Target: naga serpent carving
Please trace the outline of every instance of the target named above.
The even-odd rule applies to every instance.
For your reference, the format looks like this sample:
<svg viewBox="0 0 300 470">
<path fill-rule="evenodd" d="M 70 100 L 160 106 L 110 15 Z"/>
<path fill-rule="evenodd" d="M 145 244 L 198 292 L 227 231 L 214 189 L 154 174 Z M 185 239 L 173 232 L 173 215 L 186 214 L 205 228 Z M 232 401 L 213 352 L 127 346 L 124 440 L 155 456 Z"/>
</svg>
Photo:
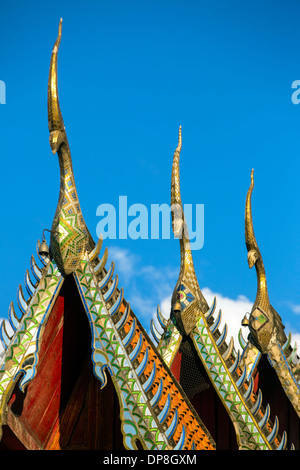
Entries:
<svg viewBox="0 0 300 470">
<path fill-rule="evenodd" d="M 48 114 L 51 148 L 53 153 L 58 153 L 60 168 L 60 192 L 58 206 L 53 222 L 51 239 L 52 249 L 51 253 L 63 273 L 73 275 L 90 323 L 92 338 L 92 359 L 95 375 L 99 380 L 101 388 L 106 384 L 106 374 L 110 372 L 119 400 L 125 448 L 137 449 L 137 439 L 145 449 L 193 449 L 215 449 L 215 444 L 209 433 L 167 368 L 123 296 L 123 289 L 118 287 L 118 274 L 114 275 L 114 262 L 107 271 L 106 266 L 108 253 L 106 248 L 100 261 L 98 257 L 102 244 L 102 236 L 95 245 L 84 222 L 78 199 L 72 167 L 71 155 L 59 105 L 57 86 L 57 53 L 61 38 L 61 21 L 58 36 L 54 46 L 51 59 L 48 90 Z"/>
<path fill-rule="evenodd" d="M 286 336 L 284 332 L 284 327 L 281 318 L 270 303 L 267 287 L 267 280 L 263 261 L 261 253 L 257 244 L 254 232 L 252 216 L 251 199 L 254 186 L 254 178 L 252 169 L 251 176 L 251 183 L 246 198 L 245 221 L 245 233 L 246 245 L 248 252 L 248 264 L 250 269 L 255 266 L 257 277 L 257 292 L 255 301 L 249 319 L 249 326 L 252 342 L 261 352 L 267 352 L 271 339 L 275 337 L 283 345 L 286 340 Z"/>
<path fill-rule="evenodd" d="M 61 36 L 62 21 L 60 22 L 58 36 L 53 49 L 50 68 L 48 92 L 48 107 L 50 142 L 53 153 L 58 152 L 61 173 L 60 195 L 52 229 L 51 259 L 40 259 L 45 267 L 41 270 L 33 264 L 32 274 L 38 278 L 34 286 L 26 276 L 26 286 L 33 292 L 26 303 L 19 288 L 19 302 L 22 315 L 17 319 L 11 307 L 11 319 L 17 333 L 9 338 L 4 321 L 0 327 L 0 336 L 6 349 L 4 360 L 0 365 L 0 441 L 1 437 L 1 425 L 6 422 L 7 403 L 17 379 L 24 373 L 20 384 L 23 390 L 36 374 L 41 341 L 41 333 L 53 306 L 57 295 L 66 275 L 73 276 L 90 324 L 92 338 L 91 358 L 100 388 L 105 386 L 108 372 L 110 374 L 119 399 L 121 425 L 125 449 L 138 449 L 137 440 L 144 449 L 205 450 L 215 450 L 215 444 L 208 431 L 156 349 L 123 296 L 123 289 L 118 287 L 118 274 L 114 275 L 114 263 L 106 270 L 108 250 L 104 250 L 102 257 L 98 258 L 102 245 L 102 236 L 95 245 L 89 234 L 82 216 L 75 186 L 70 151 L 58 102 L 57 83 L 57 54 Z M 49 442 L 49 448 L 56 448 L 57 442 Z"/>
<path fill-rule="evenodd" d="M 180 250 L 181 260 L 179 277 L 173 294 L 172 303 L 173 309 L 178 299 L 178 291 L 182 282 L 199 301 L 201 310 L 202 312 L 207 311 L 209 307 L 200 289 L 195 271 L 190 244 L 188 230 L 184 214 L 181 196 L 180 187 L 179 166 L 180 154 L 182 146 L 182 139 L 181 126 L 179 127 L 178 145 L 174 153 L 172 169 L 171 190 L 172 225 L 173 225 L 174 236 L 180 239 Z"/>
<path fill-rule="evenodd" d="M 34 378 L 37 368 L 42 327 L 46 322 L 65 275 L 73 275 L 90 323 L 92 338 L 92 360 L 95 374 L 101 386 L 105 386 L 107 372 L 111 375 L 120 403 L 122 427 L 125 448 L 135 449 L 137 439 L 147 449 L 215 449 L 215 443 L 185 394 L 168 367 L 172 359 L 164 360 L 154 346 L 123 296 L 123 289 L 118 289 L 118 276 L 114 274 L 114 263 L 106 270 L 107 251 L 98 259 L 102 243 L 101 237 L 95 246 L 83 219 L 75 185 L 70 151 L 58 99 L 57 80 L 57 55 L 61 37 L 61 21 L 58 36 L 53 49 L 50 67 L 48 90 L 48 117 L 50 136 L 50 145 L 53 153 L 58 153 L 60 168 L 60 191 L 58 204 L 52 227 L 51 242 L 51 259 L 43 260 L 43 268 L 39 269 L 32 263 L 32 273 L 37 281 L 33 283 L 26 274 L 25 286 L 30 296 L 26 302 L 19 287 L 18 301 L 21 312 L 21 318 L 16 316 L 11 306 L 9 317 L 16 333 L 8 337 L 4 321 L 0 328 L 0 335 L 5 344 L 5 359 L 0 365 L 0 435 L 1 424 L 5 423 L 8 399 L 16 381 L 24 373 L 20 385 L 24 388 Z M 179 159 L 181 147 L 181 132 L 180 128 L 178 145 L 173 159 L 172 180 L 173 229 L 176 236 L 180 236 L 181 266 L 172 301 L 173 329 L 169 338 L 178 345 L 182 334 L 191 336 L 196 350 L 204 365 L 226 409 L 234 423 L 240 448 L 265 449 L 284 449 L 286 444 L 286 432 L 280 438 L 278 420 L 273 424 L 269 419 L 269 409 L 264 410 L 261 405 L 261 395 L 253 394 L 253 379 L 247 379 L 246 368 L 242 367 L 239 355 L 235 353 L 232 339 L 226 344 L 227 325 L 220 333 L 221 311 L 214 319 L 215 301 L 210 309 L 200 290 L 194 268 L 187 230 L 182 207 L 179 182 Z M 161 325 L 169 327 L 160 314 Z"/>
<path fill-rule="evenodd" d="M 296 348 L 290 348 L 290 336 L 287 338 L 281 318 L 271 304 L 269 299 L 266 275 L 262 256 L 257 243 L 254 232 L 252 215 L 251 198 L 254 186 L 254 176 L 252 169 L 251 174 L 251 183 L 246 196 L 245 215 L 245 238 L 248 255 L 248 264 L 250 269 L 255 266 L 257 278 L 257 294 L 249 318 L 249 331 L 248 344 L 244 344 L 245 347 L 242 360 L 250 370 L 250 364 L 257 364 L 262 353 L 267 355 L 277 374 L 286 393 L 300 417 L 300 404 L 299 369 L 293 361 L 296 357 Z"/>
<path fill-rule="evenodd" d="M 234 351 L 234 341 L 232 337 L 227 345 L 226 338 L 228 329 L 226 323 L 222 331 L 219 330 L 222 314 L 221 309 L 215 319 L 216 298 L 210 309 L 201 291 L 195 271 L 186 223 L 183 210 L 180 191 L 179 162 L 182 145 L 181 127 L 179 129 L 178 144 L 173 157 L 171 192 L 172 219 L 174 235 L 180 239 L 180 250 L 181 260 L 179 277 L 172 296 L 170 321 L 164 322 L 158 308 L 158 321 L 164 331 L 160 338 L 152 320 L 151 328 L 158 343 L 158 348 L 163 358 L 170 367 L 183 340 L 187 335 L 191 338 L 195 349 L 194 353 L 198 355 L 208 374 L 214 387 L 234 425 L 239 448 L 250 449 L 283 449 L 286 444 L 286 432 L 280 438 L 278 434 L 279 428 L 278 418 L 273 424 L 269 419 L 269 405 L 263 410 L 261 392 L 257 394 L 253 393 L 253 380 L 248 381 L 246 376 L 247 368 L 241 365 L 239 352 Z"/>
<path fill-rule="evenodd" d="M 60 19 L 58 36 L 53 48 L 50 65 L 48 85 L 48 125 L 50 134 L 49 139 L 52 152 L 58 154 L 60 169 L 60 190 L 58 203 L 52 226 L 51 241 L 50 250 L 61 272 L 66 275 L 74 272 L 83 256 L 86 249 L 93 249 L 94 243 L 84 221 L 80 206 L 76 188 L 72 165 L 72 159 L 58 98 L 57 61 L 58 49 L 61 41 L 62 23 Z"/>
</svg>

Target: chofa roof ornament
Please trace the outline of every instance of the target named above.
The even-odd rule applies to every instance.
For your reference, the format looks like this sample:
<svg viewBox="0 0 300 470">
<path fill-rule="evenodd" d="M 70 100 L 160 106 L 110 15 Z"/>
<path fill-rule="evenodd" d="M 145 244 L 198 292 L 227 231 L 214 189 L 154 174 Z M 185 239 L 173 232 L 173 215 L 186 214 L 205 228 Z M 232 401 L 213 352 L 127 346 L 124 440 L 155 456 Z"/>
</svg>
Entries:
<svg viewBox="0 0 300 470">
<path fill-rule="evenodd" d="M 52 226 L 51 235 L 50 252 L 61 272 L 65 275 L 74 272 L 87 248 L 92 249 L 94 245 L 83 218 L 78 197 L 73 170 L 70 150 L 58 98 L 57 61 L 58 51 L 61 39 L 62 27 L 62 18 L 59 24 L 58 36 L 54 45 L 51 58 L 48 85 L 48 125 L 50 134 L 49 139 L 52 152 L 58 154 L 60 170 L 60 190 L 58 203 Z"/>
<path fill-rule="evenodd" d="M 195 324 L 196 318 L 196 311 L 194 313 L 190 310 L 200 309 L 203 313 L 209 309 L 208 305 L 200 289 L 194 266 L 187 225 L 185 218 L 181 197 L 180 184 L 180 178 L 179 163 L 182 144 L 182 134 L 180 125 L 179 129 L 178 144 L 173 157 L 171 185 L 172 226 L 175 237 L 179 238 L 180 242 L 180 273 L 173 293 L 171 305 L 171 311 L 175 314 L 177 323 L 181 323 L 181 328 L 188 334 Z M 190 301 L 186 306 L 183 302 L 180 310 L 177 303 L 188 295 Z M 190 309 L 187 316 L 185 315 L 187 305 L 189 305 Z M 194 305 L 195 309 L 191 308 Z"/>
<path fill-rule="evenodd" d="M 280 342 L 284 343 L 286 339 L 283 326 L 280 317 L 270 303 L 267 286 L 267 282 L 265 269 L 261 253 L 258 246 L 254 232 L 252 215 L 251 198 L 254 186 L 254 172 L 252 168 L 251 175 L 251 183 L 247 193 L 245 211 L 245 238 L 248 255 L 247 254 L 248 264 L 250 269 L 255 266 L 257 277 L 257 290 L 256 297 L 249 319 L 249 326 L 252 342 L 261 352 L 266 352 L 272 337 L 275 334 Z"/>
</svg>

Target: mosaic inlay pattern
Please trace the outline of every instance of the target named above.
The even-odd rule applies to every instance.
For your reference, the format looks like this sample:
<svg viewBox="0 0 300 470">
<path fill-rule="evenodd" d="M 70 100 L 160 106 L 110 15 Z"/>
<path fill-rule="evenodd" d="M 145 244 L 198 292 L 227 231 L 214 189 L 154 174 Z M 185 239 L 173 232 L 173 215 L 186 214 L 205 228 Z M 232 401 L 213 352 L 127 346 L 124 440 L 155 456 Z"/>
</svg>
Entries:
<svg viewBox="0 0 300 470">
<path fill-rule="evenodd" d="M 251 196 L 254 184 L 252 175 L 246 202 L 246 238 L 249 266 L 256 268 L 258 283 L 257 297 L 250 318 L 251 341 L 245 342 L 240 333 L 243 355 L 235 351 L 233 339 L 226 343 L 227 325 L 220 331 L 222 312 L 214 316 L 216 301 L 209 307 L 200 289 L 194 267 L 181 201 L 179 173 L 179 162 L 182 140 L 180 127 L 177 147 L 173 159 L 171 193 L 171 204 L 181 208 L 180 216 L 173 214 L 173 227 L 175 235 L 182 231 L 180 242 L 181 263 L 179 277 L 173 294 L 171 318 L 166 321 L 158 308 L 157 317 L 163 333 L 158 333 L 153 321 L 150 329 L 159 345 L 155 347 L 124 298 L 123 289 L 118 289 L 118 277 L 114 275 L 114 263 L 106 270 L 107 250 L 98 260 L 102 239 L 95 245 L 84 222 L 78 198 L 72 166 L 71 155 L 59 104 L 57 84 L 57 54 L 61 39 L 61 21 L 58 36 L 52 51 L 48 87 L 48 118 L 51 151 L 58 154 L 60 169 L 60 194 L 51 234 L 51 260 L 42 260 L 44 268 L 40 268 L 31 260 L 32 281 L 27 271 L 25 278 L 25 288 L 30 297 L 26 302 L 21 285 L 18 291 L 18 303 L 21 315 L 17 315 L 11 305 L 8 318 L 14 333 L 10 337 L 4 321 L 0 328 L 0 336 L 5 348 L 5 354 L 0 365 L 0 428 L 5 423 L 7 403 L 17 379 L 23 392 L 27 385 L 36 376 L 42 332 L 66 275 L 73 275 L 90 324 L 92 335 L 91 358 L 99 386 L 104 387 L 109 373 L 119 397 L 124 444 L 127 449 L 137 449 L 137 439 L 145 449 L 204 450 L 215 450 L 215 443 L 183 391 L 169 370 L 181 343 L 183 335 L 189 334 L 214 387 L 234 424 L 238 443 L 240 449 L 285 449 L 287 439 L 285 431 L 280 438 L 277 416 L 271 423 L 269 405 L 262 407 L 261 391 L 253 392 L 254 383 L 252 373 L 263 352 L 267 354 L 291 403 L 300 417 L 299 368 L 296 361 L 296 348 L 290 347 L 290 336 L 286 339 L 280 317 L 269 303 L 264 265 L 254 235 L 251 208 Z"/>
<path fill-rule="evenodd" d="M 257 397 L 253 392 L 253 381 L 246 382 L 248 367 L 241 368 L 240 354 L 235 352 L 233 338 L 226 344 L 227 325 L 220 331 L 222 313 L 221 310 L 215 319 L 214 314 L 216 300 L 209 309 L 200 289 L 193 265 L 192 255 L 187 237 L 180 240 L 181 252 L 181 266 L 178 281 L 175 288 L 172 301 L 173 309 L 177 298 L 180 302 L 181 311 L 173 310 L 171 317 L 182 335 L 189 333 L 194 343 L 196 352 L 207 371 L 212 383 L 235 426 L 239 448 L 263 449 L 284 448 L 286 444 L 286 432 L 283 433 L 282 439 L 278 438 L 278 420 L 276 419 L 274 425 L 269 421 L 269 406 L 266 411 L 262 410 L 260 392 Z M 182 143 L 181 129 L 180 128 L 178 145 L 174 154 L 171 191 L 171 202 L 179 204 L 182 208 L 179 179 L 179 160 Z M 163 349 L 163 352 L 168 351 L 167 344 L 171 345 L 172 351 L 176 352 L 179 346 L 169 338 L 169 333 L 166 328 L 158 344 L 158 349 Z M 165 358 L 173 361 L 176 354 L 165 354 Z M 186 256 L 189 252 L 188 265 L 186 265 Z M 192 275 L 193 283 L 189 282 Z M 186 276 L 187 271 L 190 275 Z"/>
<path fill-rule="evenodd" d="M 125 307 L 121 317 L 109 314 L 105 297 L 109 289 L 103 293 L 88 261 L 82 261 L 80 267 L 76 272 L 75 279 L 90 321 L 93 337 L 93 351 L 92 358 L 94 365 L 94 371 L 103 386 L 105 386 L 107 370 L 111 375 L 120 400 L 122 424 L 123 429 L 125 446 L 130 449 L 135 448 L 134 441 L 138 438 L 147 449 L 214 449 L 215 445 L 207 430 L 193 409 L 167 369 L 129 306 Z"/>
<path fill-rule="evenodd" d="M 28 304 L 27 308 L 22 317 L 10 343 L 7 345 L 3 362 L 0 366 L 0 429 L 3 422 L 6 405 L 17 379 L 21 377 L 19 384 L 20 389 L 23 391 L 29 382 L 35 377 L 38 360 L 38 355 L 41 336 L 41 327 L 47 320 L 55 301 L 63 281 L 61 274 L 55 264 L 49 261 L 45 268 L 37 287 Z"/>
<path fill-rule="evenodd" d="M 256 298 L 249 319 L 249 329 L 250 333 L 248 342 L 243 352 L 243 359 L 246 365 L 250 363 L 253 356 L 257 355 L 257 365 L 261 356 L 255 353 L 257 350 L 267 355 L 277 374 L 283 388 L 299 417 L 300 417 L 300 375 L 299 358 L 297 358 L 297 347 L 290 347 L 290 338 L 286 338 L 281 318 L 271 304 L 269 298 L 265 268 L 260 250 L 258 246 L 254 232 L 252 214 L 252 207 L 251 200 L 254 187 L 254 175 L 252 169 L 251 176 L 251 182 L 246 196 L 245 213 L 245 238 L 248 255 L 248 262 L 249 268 L 255 267 L 257 279 L 257 289 Z"/>
</svg>

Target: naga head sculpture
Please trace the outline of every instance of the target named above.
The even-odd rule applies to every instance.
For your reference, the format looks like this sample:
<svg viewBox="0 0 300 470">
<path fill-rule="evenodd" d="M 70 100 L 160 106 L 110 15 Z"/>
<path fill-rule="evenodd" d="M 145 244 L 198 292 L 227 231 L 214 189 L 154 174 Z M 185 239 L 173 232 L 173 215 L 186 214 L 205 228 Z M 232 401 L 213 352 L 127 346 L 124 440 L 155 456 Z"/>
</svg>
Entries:
<svg viewBox="0 0 300 470">
<path fill-rule="evenodd" d="M 247 254 L 248 265 L 250 269 L 255 266 L 257 278 L 257 289 L 256 298 L 250 314 L 249 321 L 250 339 L 257 348 L 262 352 L 267 352 L 272 340 L 277 339 L 283 341 L 285 336 L 283 330 L 281 319 L 270 303 L 267 286 L 266 274 L 263 261 L 262 256 L 257 243 L 254 232 L 252 215 L 251 198 L 254 186 L 254 176 L 252 169 L 251 174 L 251 183 L 247 193 L 245 212 L 245 238 L 248 255 Z"/>
<path fill-rule="evenodd" d="M 186 222 L 181 198 L 180 185 L 179 164 L 180 154 L 182 146 L 182 135 L 180 126 L 179 131 L 178 144 L 173 157 L 171 188 L 171 200 L 172 226 L 175 238 L 179 238 L 180 242 L 180 250 L 181 260 L 179 277 L 173 293 L 171 304 L 171 314 L 176 320 L 178 326 L 184 334 L 188 334 L 194 326 L 197 313 L 199 309 L 204 312 L 208 310 L 208 306 L 204 297 L 200 289 L 195 271 L 187 226 Z"/>
<path fill-rule="evenodd" d="M 86 250 L 92 249 L 94 243 L 89 233 L 83 218 L 78 197 L 73 170 L 70 150 L 60 107 L 58 95 L 57 62 L 58 49 L 61 41 L 62 27 L 62 20 L 60 20 L 58 34 L 52 51 L 49 74 L 48 85 L 48 115 L 49 139 L 51 149 L 53 154 L 57 153 L 60 167 L 60 187 L 58 203 L 52 226 L 50 248 L 51 255 L 63 275 L 68 275 L 75 271 Z"/>
<path fill-rule="evenodd" d="M 250 269 L 254 266 L 259 258 L 259 253 L 254 249 L 253 249 L 249 251 L 247 257 L 248 265 Z"/>
</svg>

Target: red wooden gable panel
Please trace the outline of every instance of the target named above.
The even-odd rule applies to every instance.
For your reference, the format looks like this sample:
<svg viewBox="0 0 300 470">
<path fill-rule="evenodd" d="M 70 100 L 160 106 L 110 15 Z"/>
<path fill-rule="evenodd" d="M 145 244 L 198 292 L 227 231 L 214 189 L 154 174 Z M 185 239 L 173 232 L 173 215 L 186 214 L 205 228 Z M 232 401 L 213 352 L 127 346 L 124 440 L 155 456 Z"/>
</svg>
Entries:
<svg viewBox="0 0 300 470">
<path fill-rule="evenodd" d="M 28 385 L 23 394 L 16 383 L 8 407 L 8 426 L 4 426 L 3 438 L 0 448 L 7 448 L 50 449 L 76 448 L 81 449 L 123 449 L 122 441 L 119 402 L 110 378 L 105 388 L 101 390 L 98 381 L 94 375 L 91 358 L 91 336 L 89 323 L 81 302 L 73 277 L 69 276 L 65 280 L 60 293 L 49 316 L 42 335 L 36 376 Z"/>
<path fill-rule="evenodd" d="M 195 409 L 209 431 L 215 442 L 218 450 L 237 450 L 237 445 L 236 434 L 231 420 L 215 390 L 199 358 L 194 350 L 194 346 L 191 342 L 190 337 L 182 341 L 180 348 L 175 357 L 171 367 L 171 371 L 182 386 Z"/>
<path fill-rule="evenodd" d="M 278 418 L 281 432 L 286 431 L 288 440 L 287 444 L 287 448 L 290 448 L 291 444 L 294 444 L 296 450 L 300 450 L 300 422 L 297 414 L 286 395 L 275 371 L 264 354 L 258 364 L 257 373 L 257 377 L 258 387 L 261 389 L 263 398 L 265 403 L 269 403 L 271 414 L 270 416 L 273 422 L 276 415 Z"/>
</svg>

